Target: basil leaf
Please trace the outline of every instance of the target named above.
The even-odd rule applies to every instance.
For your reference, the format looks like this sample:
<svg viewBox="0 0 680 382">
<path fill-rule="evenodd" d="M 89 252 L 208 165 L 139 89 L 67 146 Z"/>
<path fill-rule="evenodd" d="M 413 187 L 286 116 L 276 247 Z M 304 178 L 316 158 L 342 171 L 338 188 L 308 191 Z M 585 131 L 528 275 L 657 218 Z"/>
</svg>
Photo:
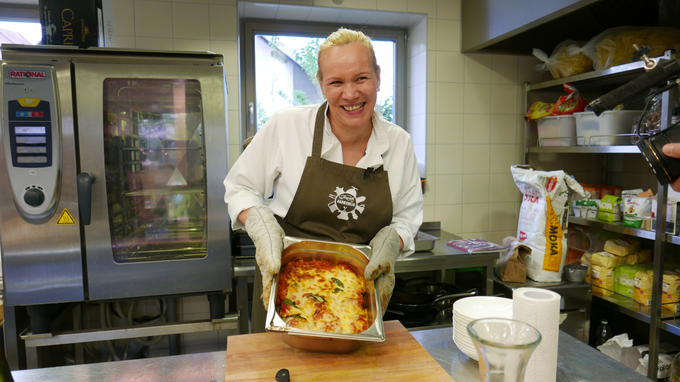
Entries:
<svg viewBox="0 0 680 382">
<path fill-rule="evenodd" d="M 307 321 L 301 314 L 294 314 L 296 315 L 287 316 L 283 319 L 285 319 L 287 323 L 291 320 L 295 318 L 301 319 Z"/>
<path fill-rule="evenodd" d="M 331 277 L 331 280 L 340 287 L 343 288 L 344 288 L 344 284 L 338 279 L 334 277 Z"/>
<path fill-rule="evenodd" d="M 336 293 L 343 292 L 343 290 L 339 288 L 334 288 L 336 289 L 333 289 L 332 293 Z"/>
<path fill-rule="evenodd" d="M 284 304 L 292 306 L 298 308 L 295 303 L 291 300 L 290 299 L 287 299 L 283 300 L 283 302 Z"/>
<path fill-rule="evenodd" d="M 296 282 L 295 281 L 293 285 L 296 287 L 298 287 L 298 283 Z"/>
<path fill-rule="evenodd" d="M 322 296 L 311 294 L 311 297 L 316 301 L 320 303 L 325 303 L 326 301 L 326 299 Z"/>
</svg>

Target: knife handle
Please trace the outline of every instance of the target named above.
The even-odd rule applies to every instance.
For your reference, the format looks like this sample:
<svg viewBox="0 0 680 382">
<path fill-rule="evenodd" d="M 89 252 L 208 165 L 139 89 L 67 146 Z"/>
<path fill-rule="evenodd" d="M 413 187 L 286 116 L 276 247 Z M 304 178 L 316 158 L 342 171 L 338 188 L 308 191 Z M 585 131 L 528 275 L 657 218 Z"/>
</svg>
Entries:
<svg viewBox="0 0 680 382">
<path fill-rule="evenodd" d="M 276 381 L 279 382 L 290 382 L 290 375 L 288 370 L 286 369 L 282 369 L 278 371 L 276 375 Z"/>
</svg>

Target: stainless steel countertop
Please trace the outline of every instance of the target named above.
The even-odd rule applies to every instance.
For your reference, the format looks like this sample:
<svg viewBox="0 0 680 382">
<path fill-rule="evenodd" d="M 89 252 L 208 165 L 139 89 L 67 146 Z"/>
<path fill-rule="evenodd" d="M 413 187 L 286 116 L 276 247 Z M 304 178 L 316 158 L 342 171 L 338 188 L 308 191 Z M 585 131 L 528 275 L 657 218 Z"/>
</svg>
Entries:
<svg viewBox="0 0 680 382">
<path fill-rule="evenodd" d="M 226 372 L 226 351 L 214 352 L 124 361 L 17 371 L 12 372 L 15 382 L 124 382 L 189 382 L 224 382 Z M 614 379 L 618 382 L 649 382 L 647 378 L 624 365 L 614 360 L 561 331 L 559 340 L 557 382 L 609 382 Z M 423 330 L 411 332 L 415 338 L 457 382 L 479 382 L 478 364 L 458 350 L 452 340 L 453 328 L 447 328 Z"/>
<path fill-rule="evenodd" d="M 647 378 L 626 366 L 618 362 L 560 330 L 558 350 L 557 382 L 610 382 L 614 380 L 618 382 L 650 382 Z M 428 352 L 453 378 L 457 382 L 479 382 L 479 374 L 478 363 L 459 351 L 452 339 L 453 328 L 436 329 L 415 331 L 411 332 L 414 337 Z"/>
<path fill-rule="evenodd" d="M 440 229 L 439 223 L 423 223 L 420 230 L 425 233 L 435 236 L 440 239 L 435 242 L 434 250 L 414 253 L 405 258 L 396 260 L 395 265 L 395 273 L 413 272 L 420 271 L 433 271 L 437 270 L 476 267 L 482 266 L 491 268 L 495 265 L 495 261 L 499 259 L 503 250 L 480 253 L 470 254 L 451 246 L 447 245 L 446 240 L 460 239 L 460 237 Z M 254 257 L 234 257 L 234 277 L 254 276 L 255 262 Z M 492 270 L 489 270 L 489 275 L 493 274 Z"/>
</svg>

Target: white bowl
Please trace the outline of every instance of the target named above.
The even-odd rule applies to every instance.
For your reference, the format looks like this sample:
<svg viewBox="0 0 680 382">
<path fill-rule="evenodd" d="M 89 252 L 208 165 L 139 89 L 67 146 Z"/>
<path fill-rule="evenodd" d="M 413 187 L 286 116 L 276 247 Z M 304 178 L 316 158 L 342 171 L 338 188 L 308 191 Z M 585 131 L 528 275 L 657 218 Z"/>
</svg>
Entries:
<svg viewBox="0 0 680 382">
<path fill-rule="evenodd" d="M 454 337 L 455 337 L 455 339 L 459 344 L 471 346 L 472 347 L 473 346 L 473 342 L 469 336 L 470 335 L 463 335 L 459 333 L 456 333 Z"/>
<path fill-rule="evenodd" d="M 473 319 L 462 316 L 459 315 L 454 313 L 453 320 L 454 318 L 454 322 L 465 325 L 469 324 L 469 322 L 473 321 Z"/>
<path fill-rule="evenodd" d="M 459 350 L 466 355 L 472 359 L 476 361 L 478 361 L 478 355 L 476 349 L 473 344 L 472 347 L 466 346 L 468 345 L 459 344 L 455 339 L 454 342 Z"/>
<path fill-rule="evenodd" d="M 478 319 L 485 318 L 505 318 L 512 319 L 513 303 L 512 299 L 488 296 L 476 296 L 459 299 L 453 305 L 454 312 L 459 313 L 459 317 L 464 320 L 466 318 Z"/>
<path fill-rule="evenodd" d="M 472 339 L 470 338 L 469 334 L 463 334 L 462 332 L 458 331 L 453 334 L 458 342 L 467 343 L 465 344 L 473 345 Z"/>
</svg>

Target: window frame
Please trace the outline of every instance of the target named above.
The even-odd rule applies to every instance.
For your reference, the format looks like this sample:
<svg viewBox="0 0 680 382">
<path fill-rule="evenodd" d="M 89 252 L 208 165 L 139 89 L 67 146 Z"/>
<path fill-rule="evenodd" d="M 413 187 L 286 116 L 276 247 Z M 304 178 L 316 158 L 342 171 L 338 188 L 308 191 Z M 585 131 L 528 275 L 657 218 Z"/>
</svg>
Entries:
<svg viewBox="0 0 680 382">
<path fill-rule="evenodd" d="M 343 25 L 337 24 L 305 23 L 304 24 L 281 21 L 258 19 L 243 19 L 241 25 L 240 49 L 241 53 L 240 63 L 241 85 L 241 142 L 255 134 L 257 126 L 257 109 L 255 88 L 255 60 L 254 37 L 258 34 L 278 35 L 325 38 L 342 26 L 354 29 L 360 29 L 369 37 L 384 40 L 391 40 L 395 42 L 396 49 L 394 66 L 395 70 L 394 76 L 395 80 L 394 89 L 395 124 L 404 127 L 406 123 L 406 40 L 407 32 L 406 28 L 396 28 Z"/>
</svg>

